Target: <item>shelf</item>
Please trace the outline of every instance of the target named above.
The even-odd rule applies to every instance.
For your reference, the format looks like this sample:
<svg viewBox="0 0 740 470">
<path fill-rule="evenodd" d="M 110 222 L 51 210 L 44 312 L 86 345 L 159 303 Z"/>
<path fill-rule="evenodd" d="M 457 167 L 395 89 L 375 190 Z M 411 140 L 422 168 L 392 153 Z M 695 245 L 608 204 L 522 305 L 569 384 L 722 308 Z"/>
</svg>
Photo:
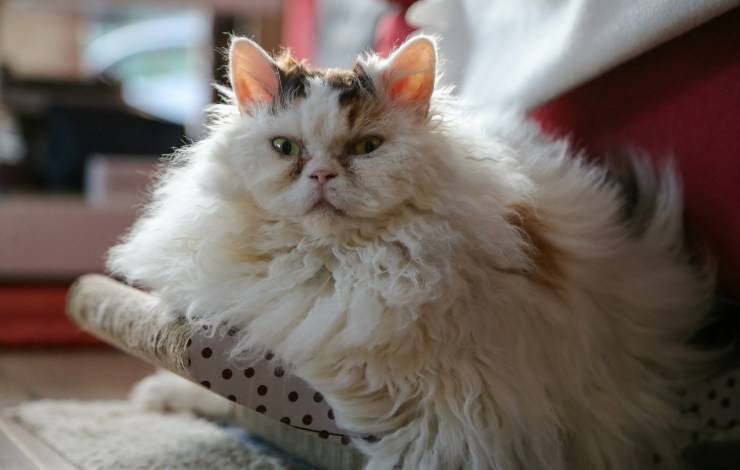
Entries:
<svg viewBox="0 0 740 470">
<path fill-rule="evenodd" d="M 131 204 L 92 205 L 82 197 L 60 196 L 14 196 L 0 199 L 0 280 L 8 281 L 49 280 L 61 280 L 70 279 L 87 272 L 102 272 L 105 253 L 125 232 L 135 219 L 136 211 Z"/>
</svg>

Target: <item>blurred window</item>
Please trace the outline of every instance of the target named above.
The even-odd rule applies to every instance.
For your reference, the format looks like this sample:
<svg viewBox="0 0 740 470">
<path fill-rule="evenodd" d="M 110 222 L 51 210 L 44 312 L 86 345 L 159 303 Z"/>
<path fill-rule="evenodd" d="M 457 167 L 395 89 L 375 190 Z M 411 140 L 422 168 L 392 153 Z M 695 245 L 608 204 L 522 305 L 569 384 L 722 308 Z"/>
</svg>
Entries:
<svg viewBox="0 0 740 470">
<path fill-rule="evenodd" d="M 90 76 L 105 75 L 121 83 L 124 101 L 129 105 L 157 117 L 181 124 L 190 124 L 199 120 L 202 109 L 210 100 L 210 65 L 211 17 L 210 13 L 196 9 L 174 11 L 142 8 L 130 8 L 121 10 L 105 11 L 91 17 L 87 34 L 83 41 L 82 62 L 84 71 Z"/>
</svg>

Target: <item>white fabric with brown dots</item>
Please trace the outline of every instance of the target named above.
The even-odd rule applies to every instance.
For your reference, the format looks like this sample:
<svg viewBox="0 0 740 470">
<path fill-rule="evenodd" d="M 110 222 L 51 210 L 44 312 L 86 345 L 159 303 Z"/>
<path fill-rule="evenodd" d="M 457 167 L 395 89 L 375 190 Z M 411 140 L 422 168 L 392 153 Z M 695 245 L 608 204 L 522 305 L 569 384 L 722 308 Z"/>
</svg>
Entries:
<svg viewBox="0 0 740 470">
<path fill-rule="evenodd" d="M 205 328 L 195 332 L 187 344 L 185 363 L 196 382 L 229 399 L 295 428 L 316 433 L 322 438 L 349 445 L 352 438 L 376 439 L 376 436 L 360 436 L 340 429 L 335 422 L 333 411 L 323 396 L 302 379 L 286 372 L 285 367 L 270 351 L 262 357 L 243 364 L 229 359 L 228 354 L 236 342 L 236 330 L 211 331 Z M 691 424 L 691 431 L 685 436 L 685 446 L 713 439 L 721 432 L 734 430 L 740 422 L 740 368 L 687 390 L 678 392 L 681 397 L 681 412 Z M 656 469 L 664 468 L 661 464 L 665 459 L 655 454 L 653 458 Z"/>
<path fill-rule="evenodd" d="M 707 381 L 685 391 L 678 391 L 682 401 L 681 412 L 691 420 L 693 432 L 687 439 L 687 444 L 699 442 L 714 438 L 719 433 L 735 430 L 740 422 L 740 369 L 736 369 Z"/>
<path fill-rule="evenodd" d="M 210 390 L 238 403 L 295 428 L 317 433 L 319 437 L 346 445 L 350 444 L 352 438 L 361 438 L 373 440 L 373 436 L 360 436 L 342 430 L 336 425 L 333 411 L 323 396 L 303 380 L 286 372 L 285 367 L 272 353 L 268 352 L 260 358 L 242 362 L 229 359 L 228 354 L 236 343 L 235 329 L 214 332 L 204 326 L 203 330 L 196 331 L 187 343 L 185 362 L 194 380 Z"/>
<path fill-rule="evenodd" d="M 723 432 L 735 431 L 740 421 L 740 369 L 735 369 L 696 385 L 689 390 L 679 390 L 681 414 L 685 417 L 688 429 L 679 445 L 684 449 L 700 443 L 720 439 Z M 655 470 L 673 470 L 661 455 L 655 454 L 652 458 Z"/>
</svg>

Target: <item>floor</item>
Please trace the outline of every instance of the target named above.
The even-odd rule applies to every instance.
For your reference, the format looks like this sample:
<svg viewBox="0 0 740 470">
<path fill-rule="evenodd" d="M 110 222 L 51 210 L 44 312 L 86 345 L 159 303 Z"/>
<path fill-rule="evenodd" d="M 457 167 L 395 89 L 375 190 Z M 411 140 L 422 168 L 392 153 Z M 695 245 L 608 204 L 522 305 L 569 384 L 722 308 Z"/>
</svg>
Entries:
<svg viewBox="0 0 740 470">
<path fill-rule="evenodd" d="M 17 405 L 26 401 L 42 399 L 69 399 L 92 400 L 124 399 L 133 384 L 153 371 L 153 367 L 135 358 L 111 349 L 97 348 L 84 348 L 77 350 L 0 350 L 0 410 Z M 45 467 L 37 462 L 30 461 L 12 440 L 0 430 L 0 469 L 31 470 Z M 34 454 L 43 455 L 45 449 L 35 448 Z"/>
</svg>

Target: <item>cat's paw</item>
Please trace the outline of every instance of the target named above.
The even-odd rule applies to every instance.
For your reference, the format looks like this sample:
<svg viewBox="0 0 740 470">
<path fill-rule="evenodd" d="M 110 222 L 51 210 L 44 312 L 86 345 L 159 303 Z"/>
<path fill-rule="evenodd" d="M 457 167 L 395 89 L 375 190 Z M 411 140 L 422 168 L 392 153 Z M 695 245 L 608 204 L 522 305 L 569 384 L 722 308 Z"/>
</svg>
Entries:
<svg viewBox="0 0 740 470">
<path fill-rule="evenodd" d="M 160 412 L 188 412 L 214 419 L 227 417 L 232 413 L 235 405 L 226 399 L 170 372 L 164 371 L 160 371 L 145 378 L 136 384 L 132 390 L 129 397 L 131 402 L 143 409 Z"/>
</svg>

